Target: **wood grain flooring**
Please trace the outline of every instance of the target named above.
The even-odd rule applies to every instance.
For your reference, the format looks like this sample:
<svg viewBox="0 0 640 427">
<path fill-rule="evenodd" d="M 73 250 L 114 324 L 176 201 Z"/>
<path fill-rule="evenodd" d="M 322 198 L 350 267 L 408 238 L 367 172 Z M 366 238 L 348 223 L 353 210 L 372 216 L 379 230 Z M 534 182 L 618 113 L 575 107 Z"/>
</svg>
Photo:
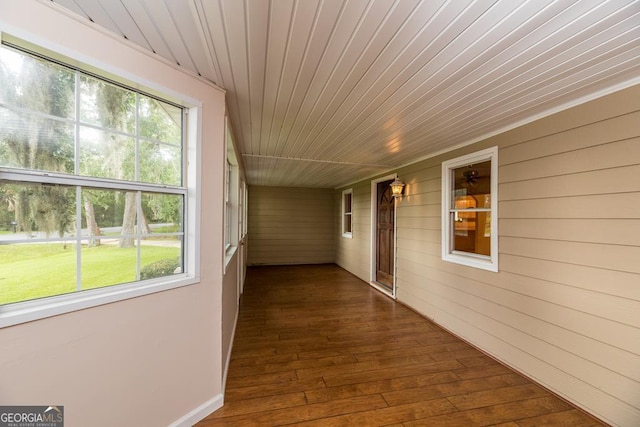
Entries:
<svg viewBox="0 0 640 427">
<path fill-rule="evenodd" d="M 522 376 L 507 368 L 406 307 L 382 295 L 353 275 L 334 265 L 253 267 L 248 270 L 226 385 L 224 406 L 196 425 L 199 426 L 484 426 L 519 427 L 540 426 L 597 426 L 604 425 Z"/>
</svg>

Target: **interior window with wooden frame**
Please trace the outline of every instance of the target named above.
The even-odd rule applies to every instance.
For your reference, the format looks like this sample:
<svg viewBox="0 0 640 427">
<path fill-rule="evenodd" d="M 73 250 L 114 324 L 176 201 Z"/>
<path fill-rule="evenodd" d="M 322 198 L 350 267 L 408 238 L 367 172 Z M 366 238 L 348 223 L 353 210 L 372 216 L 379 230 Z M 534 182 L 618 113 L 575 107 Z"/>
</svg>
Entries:
<svg viewBox="0 0 640 427">
<path fill-rule="evenodd" d="M 348 238 L 353 238 L 353 223 L 352 219 L 353 199 L 353 189 L 347 189 L 342 192 L 342 236 Z"/>
<path fill-rule="evenodd" d="M 446 261 L 497 272 L 498 268 L 498 249 L 497 228 L 498 224 L 497 199 L 497 146 L 443 162 L 442 167 L 442 259 Z"/>
<path fill-rule="evenodd" d="M 103 77 L 95 71 L 88 72 L 61 56 L 30 45 L 26 48 L 13 42 L 6 42 L 3 37 L 0 53 L 0 231 L 0 270 L 3 274 L 0 290 L 0 327 L 194 283 L 194 272 L 188 259 L 195 257 L 193 242 L 187 241 L 188 209 L 195 207 L 195 198 L 188 196 L 186 160 L 186 109 L 179 104 L 143 90 L 134 84 Z"/>
</svg>

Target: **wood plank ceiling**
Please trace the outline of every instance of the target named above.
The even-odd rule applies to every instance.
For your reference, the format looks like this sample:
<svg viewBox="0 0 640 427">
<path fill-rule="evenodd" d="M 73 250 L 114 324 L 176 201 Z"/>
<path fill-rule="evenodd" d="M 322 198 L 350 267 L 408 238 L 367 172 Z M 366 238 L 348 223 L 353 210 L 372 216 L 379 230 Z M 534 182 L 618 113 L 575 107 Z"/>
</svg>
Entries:
<svg viewBox="0 0 640 427">
<path fill-rule="evenodd" d="M 409 163 L 442 150 L 472 142 L 620 88 L 640 83 L 640 1 L 636 0 L 154 0 L 52 0 L 59 5 L 227 89 L 227 106 L 249 185 L 323 187 L 334 188 Z"/>
</svg>

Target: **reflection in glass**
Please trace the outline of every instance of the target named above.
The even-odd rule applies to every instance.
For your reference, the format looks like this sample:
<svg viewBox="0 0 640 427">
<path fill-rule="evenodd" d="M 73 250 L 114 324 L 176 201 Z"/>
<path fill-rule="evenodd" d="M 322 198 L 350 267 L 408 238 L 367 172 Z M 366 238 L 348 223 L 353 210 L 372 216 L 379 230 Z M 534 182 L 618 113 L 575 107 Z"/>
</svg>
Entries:
<svg viewBox="0 0 640 427">
<path fill-rule="evenodd" d="M 179 145 L 181 141 L 182 115 L 182 109 L 161 101 L 145 96 L 139 95 L 139 116 L 140 136 L 159 141 Z"/>
<path fill-rule="evenodd" d="M 2 227 L 9 227 L 10 235 L 0 234 L 0 241 L 5 237 L 12 241 L 27 239 L 58 239 L 75 234 L 75 187 L 59 185 L 47 185 L 9 182 L 0 180 L 0 218 Z"/>
<path fill-rule="evenodd" d="M 162 233 L 166 234 L 173 233 L 181 233 L 182 229 L 183 195 L 152 193 L 142 193 L 142 209 L 146 224 L 148 225 L 147 230 L 149 234 L 157 234 Z"/>
<path fill-rule="evenodd" d="M 75 72 L 67 68 L 51 62 L 1 46 L 0 51 L 0 102 L 7 105 L 66 119 L 73 119 L 75 112 L 75 100 L 74 96 L 75 84 Z"/>
<path fill-rule="evenodd" d="M 183 185 L 182 138 L 182 109 L 137 92 L 59 65 L 4 46 L 0 46 L 0 167 L 15 169 L 0 180 L 0 305 L 4 304 L 137 281 L 161 264 L 172 264 L 157 277 L 184 272 L 184 245 L 183 216 L 186 188 L 163 189 L 150 183 L 176 187 Z"/>
<path fill-rule="evenodd" d="M 484 255 L 490 255 L 490 212 L 458 212 L 454 219 L 454 231 L 453 250 L 474 253 Z"/>
<path fill-rule="evenodd" d="M 131 134 L 135 134 L 135 93 L 129 90 L 89 76 L 81 75 L 80 80 L 80 119 L 82 122 L 105 128 L 110 130 L 114 130 Z"/>
<path fill-rule="evenodd" d="M 491 161 L 485 161 L 479 163 L 453 169 L 452 173 L 453 187 L 451 201 L 450 213 L 453 226 L 453 236 L 452 247 L 453 251 L 459 251 L 482 255 L 490 256 L 491 246 Z"/>
<path fill-rule="evenodd" d="M 32 169 L 51 172 L 73 173 L 74 163 L 74 147 L 73 126 L 67 123 L 33 114 L 18 112 L 0 106 L 0 166 L 12 167 L 24 169 Z"/>
<path fill-rule="evenodd" d="M 142 140 L 140 143 L 140 181 L 168 185 L 181 185 L 181 151 L 180 147 Z"/>
<path fill-rule="evenodd" d="M 87 127 L 80 127 L 80 173 L 87 176 L 123 180 L 135 180 L 135 138 Z"/>
</svg>

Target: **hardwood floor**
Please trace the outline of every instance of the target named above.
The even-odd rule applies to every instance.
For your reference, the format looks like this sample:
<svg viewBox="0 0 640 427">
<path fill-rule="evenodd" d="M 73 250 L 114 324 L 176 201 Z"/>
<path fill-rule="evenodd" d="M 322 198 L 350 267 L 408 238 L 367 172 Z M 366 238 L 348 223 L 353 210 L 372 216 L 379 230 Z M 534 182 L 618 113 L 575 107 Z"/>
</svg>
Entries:
<svg viewBox="0 0 640 427">
<path fill-rule="evenodd" d="M 225 406 L 201 421 L 197 426 L 413 426 L 475 426 L 498 425 L 502 427 L 555 426 L 597 426 L 602 424 L 465 343 L 418 314 L 382 295 L 354 276 L 335 265 L 256 267 L 249 268 L 243 295 L 225 392 Z"/>
</svg>

